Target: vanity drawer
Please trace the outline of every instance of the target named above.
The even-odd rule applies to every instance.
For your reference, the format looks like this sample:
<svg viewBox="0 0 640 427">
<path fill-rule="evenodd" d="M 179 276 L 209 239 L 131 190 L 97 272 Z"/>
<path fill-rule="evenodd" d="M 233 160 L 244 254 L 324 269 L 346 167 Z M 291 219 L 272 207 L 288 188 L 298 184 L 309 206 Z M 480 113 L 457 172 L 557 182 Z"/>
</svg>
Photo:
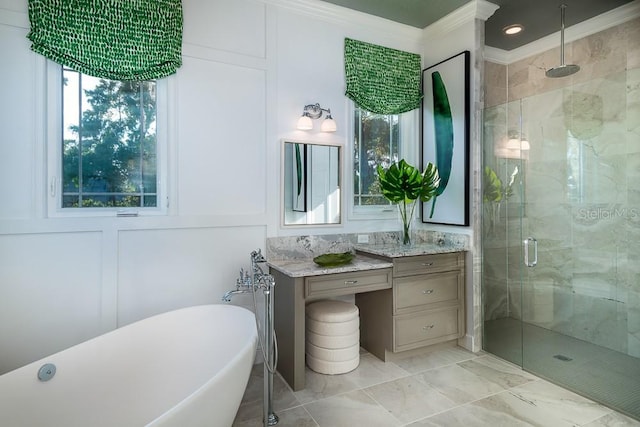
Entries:
<svg viewBox="0 0 640 427">
<path fill-rule="evenodd" d="M 305 278 L 305 299 L 339 296 L 384 289 L 388 289 L 392 287 L 392 268 L 373 270 L 356 272 L 332 274 L 319 276 L 312 276 Z"/>
<path fill-rule="evenodd" d="M 449 340 L 454 339 L 459 337 L 460 315 L 458 306 L 457 307 L 426 311 L 403 315 L 394 316 L 394 340 L 393 344 L 394 348 L 394 352 L 406 350 Z"/>
<path fill-rule="evenodd" d="M 424 275 L 410 276 L 394 279 L 394 312 L 398 314 L 402 312 L 413 311 L 427 308 L 426 305 L 435 305 L 435 307 L 445 305 L 457 305 L 462 297 L 463 281 L 462 272 L 459 270 L 441 273 L 437 273 Z"/>
<path fill-rule="evenodd" d="M 457 252 L 455 253 L 450 253 L 426 255 L 413 256 L 394 260 L 394 277 L 445 271 L 460 269 L 463 265 L 463 252 Z"/>
</svg>

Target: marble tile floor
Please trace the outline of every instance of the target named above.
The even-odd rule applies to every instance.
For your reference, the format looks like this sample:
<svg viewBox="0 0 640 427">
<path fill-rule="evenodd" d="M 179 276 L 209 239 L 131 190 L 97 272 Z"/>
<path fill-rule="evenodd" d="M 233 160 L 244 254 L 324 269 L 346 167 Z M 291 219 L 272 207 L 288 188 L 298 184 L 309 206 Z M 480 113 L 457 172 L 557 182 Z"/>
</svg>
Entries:
<svg viewBox="0 0 640 427">
<path fill-rule="evenodd" d="M 386 364 L 367 352 L 362 353 L 359 367 L 350 373 L 331 376 L 306 371 L 306 388 L 294 393 L 278 374 L 274 379 L 274 409 L 280 420 L 279 427 L 325 427 L 466 426 L 545 426 L 586 426 L 590 427 L 613 426 L 640 426 L 640 422 L 525 372 L 518 367 L 486 353 L 475 354 L 459 347 L 447 345 L 425 353 L 398 358 Z M 261 364 L 254 366 L 243 400 L 234 422 L 233 427 L 262 427 L 262 404 L 263 368 Z"/>
</svg>

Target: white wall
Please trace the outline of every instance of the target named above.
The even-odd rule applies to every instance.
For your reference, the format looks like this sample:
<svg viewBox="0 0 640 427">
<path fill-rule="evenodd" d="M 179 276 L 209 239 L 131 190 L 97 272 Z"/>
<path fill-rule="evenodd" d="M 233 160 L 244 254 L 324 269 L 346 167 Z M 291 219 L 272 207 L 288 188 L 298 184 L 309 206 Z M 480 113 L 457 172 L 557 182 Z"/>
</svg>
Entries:
<svg viewBox="0 0 640 427">
<path fill-rule="evenodd" d="M 46 194 L 47 170 L 45 138 L 47 134 L 45 60 L 29 50 L 27 0 L 0 0 L 0 272 L 0 374 L 109 330 L 156 313 L 188 305 L 219 302 L 223 292 L 233 287 L 240 267 L 246 267 L 250 250 L 264 246 L 266 236 L 356 231 L 363 227 L 376 230 L 375 221 L 362 222 L 348 221 L 339 227 L 284 230 L 279 224 L 281 138 L 333 140 L 346 145 L 351 104 L 344 98 L 343 42 L 344 36 L 415 52 L 421 52 L 421 31 L 316 1 L 184 0 L 184 66 L 169 79 L 168 160 L 169 211 L 167 216 L 128 218 L 47 218 Z M 305 133 L 293 130 L 304 105 L 317 102 L 330 107 L 339 127 L 335 134 Z M 250 305 L 249 298 L 236 297 L 235 303 Z"/>
</svg>

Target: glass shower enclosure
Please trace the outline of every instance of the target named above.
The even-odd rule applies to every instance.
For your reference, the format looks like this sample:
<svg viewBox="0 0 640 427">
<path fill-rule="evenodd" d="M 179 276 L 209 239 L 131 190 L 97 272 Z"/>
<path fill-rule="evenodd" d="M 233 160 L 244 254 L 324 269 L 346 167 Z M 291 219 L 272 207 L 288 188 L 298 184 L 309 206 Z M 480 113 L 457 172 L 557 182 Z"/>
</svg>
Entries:
<svg viewBox="0 0 640 427">
<path fill-rule="evenodd" d="M 533 373 L 640 420 L 640 69 L 635 68 L 594 78 L 583 75 L 561 83 L 547 82 L 520 97 L 515 87 L 506 99 L 484 108 L 483 175 L 483 349 L 516 364 Z"/>
</svg>

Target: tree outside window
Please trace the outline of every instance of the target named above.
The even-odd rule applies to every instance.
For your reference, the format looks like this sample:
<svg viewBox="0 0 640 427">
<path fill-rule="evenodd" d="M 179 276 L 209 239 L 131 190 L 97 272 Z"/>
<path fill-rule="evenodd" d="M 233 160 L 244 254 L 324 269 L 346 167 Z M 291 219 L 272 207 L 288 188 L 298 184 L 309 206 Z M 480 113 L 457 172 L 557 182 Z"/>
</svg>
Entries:
<svg viewBox="0 0 640 427">
<path fill-rule="evenodd" d="M 379 163 L 385 168 L 400 160 L 400 128 L 398 115 L 387 115 L 375 114 L 356 107 L 354 121 L 355 125 L 354 140 L 354 206 L 379 205 L 390 205 L 389 201 L 382 195 L 377 176 L 376 168 Z"/>
<path fill-rule="evenodd" d="M 116 81 L 92 77 L 64 68 L 63 77 L 62 208 L 75 208 L 103 207 L 110 208 L 135 207 L 154 207 L 158 206 L 157 187 L 156 98 L 156 81 Z"/>
</svg>

